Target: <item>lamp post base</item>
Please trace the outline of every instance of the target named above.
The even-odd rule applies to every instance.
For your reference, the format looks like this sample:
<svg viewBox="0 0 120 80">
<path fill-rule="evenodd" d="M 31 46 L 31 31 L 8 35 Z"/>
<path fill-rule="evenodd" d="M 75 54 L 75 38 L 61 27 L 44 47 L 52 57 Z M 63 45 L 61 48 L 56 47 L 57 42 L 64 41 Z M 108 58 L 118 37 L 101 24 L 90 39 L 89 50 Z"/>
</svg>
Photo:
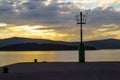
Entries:
<svg viewBox="0 0 120 80">
<path fill-rule="evenodd" d="M 83 43 L 80 43 L 79 48 L 79 61 L 80 63 L 84 63 L 85 61 L 85 47 Z"/>
</svg>

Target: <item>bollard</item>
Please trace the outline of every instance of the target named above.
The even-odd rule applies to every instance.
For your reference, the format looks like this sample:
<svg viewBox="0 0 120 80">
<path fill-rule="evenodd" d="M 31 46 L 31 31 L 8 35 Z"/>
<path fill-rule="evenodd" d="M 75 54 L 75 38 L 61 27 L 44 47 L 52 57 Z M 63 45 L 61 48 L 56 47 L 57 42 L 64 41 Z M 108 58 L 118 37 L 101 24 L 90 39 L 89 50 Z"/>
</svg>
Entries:
<svg viewBox="0 0 120 80">
<path fill-rule="evenodd" d="M 3 67 L 3 73 L 8 73 L 8 67 Z"/>
<path fill-rule="evenodd" d="M 34 63 L 37 63 L 37 59 L 34 59 Z"/>
</svg>

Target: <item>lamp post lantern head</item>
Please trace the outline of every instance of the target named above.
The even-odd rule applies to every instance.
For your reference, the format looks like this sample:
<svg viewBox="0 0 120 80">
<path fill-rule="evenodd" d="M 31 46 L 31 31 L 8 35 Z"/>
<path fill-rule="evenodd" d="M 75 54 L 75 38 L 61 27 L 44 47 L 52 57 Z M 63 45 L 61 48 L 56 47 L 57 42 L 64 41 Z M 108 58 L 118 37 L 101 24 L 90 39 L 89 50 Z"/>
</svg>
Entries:
<svg viewBox="0 0 120 80">
<path fill-rule="evenodd" d="M 84 14 L 83 15 L 81 11 L 80 14 L 81 15 L 77 15 L 75 16 L 76 18 L 77 24 L 86 24 L 87 16 L 88 13 Z M 82 20 L 81 22 L 81 18 L 82 16 Z"/>
<path fill-rule="evenodd" d="M 74 16 L 76 17 L 77 24 L 81 23 L 80 22 L 80 16 L 78 15 Z"/>
</svg>

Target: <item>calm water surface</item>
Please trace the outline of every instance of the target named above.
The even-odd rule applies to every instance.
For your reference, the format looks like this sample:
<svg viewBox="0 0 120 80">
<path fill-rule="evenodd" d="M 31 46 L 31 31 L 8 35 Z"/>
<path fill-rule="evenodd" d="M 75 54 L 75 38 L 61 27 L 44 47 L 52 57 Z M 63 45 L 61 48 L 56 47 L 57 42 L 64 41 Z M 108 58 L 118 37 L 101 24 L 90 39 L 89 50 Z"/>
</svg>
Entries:
<svg viewBox="0 0 120 80">
<path fill-rule="evenodd" d="M 45 61 L 50 62 L 78 62 L 78 51 L 9 51 L 11 52 L 7 51 L 1 51 L 0 54 L 0 66 L 2 66 L 15 63 L 22 62 L 32 62 L 35 60 L 33 59 L 38 59 L 39 62 Z M 85 53 L 86 58 L 86 62 L 91 62 L 106 61 L 120 61 L 120 50 L 97 50 L 93 51 L 86 51 L 86 55 Z"/>
</svg>

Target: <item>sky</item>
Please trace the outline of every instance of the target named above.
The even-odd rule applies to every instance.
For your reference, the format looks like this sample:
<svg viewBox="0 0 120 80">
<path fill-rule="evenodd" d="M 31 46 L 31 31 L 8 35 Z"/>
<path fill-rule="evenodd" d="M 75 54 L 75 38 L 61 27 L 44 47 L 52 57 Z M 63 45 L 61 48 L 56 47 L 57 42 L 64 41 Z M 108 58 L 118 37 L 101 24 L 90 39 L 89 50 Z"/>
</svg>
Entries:
<svg viewBox="0 0 120 80">
<path fill-rule="evenodd" d="M 80 14 L 80 12 L 83 12 L 83 14 L 89 13 L 87 15 L 87 19 L 86 24 L 83 25 L 83 37 L 84 41 L 97 40 L 113 38 L 116 39 L 120 39 L 120 0 L 0 0 L 0 39 L 8 38 L 13 37 L 24 37 L 29 38 L 46 39 L 62 41 L 70 41 L 68 42 L 75 41 L 79 41 L 80 39 L 80 26 L 76 24 L 76 21 L 75 16 Z"/>
</svg>

